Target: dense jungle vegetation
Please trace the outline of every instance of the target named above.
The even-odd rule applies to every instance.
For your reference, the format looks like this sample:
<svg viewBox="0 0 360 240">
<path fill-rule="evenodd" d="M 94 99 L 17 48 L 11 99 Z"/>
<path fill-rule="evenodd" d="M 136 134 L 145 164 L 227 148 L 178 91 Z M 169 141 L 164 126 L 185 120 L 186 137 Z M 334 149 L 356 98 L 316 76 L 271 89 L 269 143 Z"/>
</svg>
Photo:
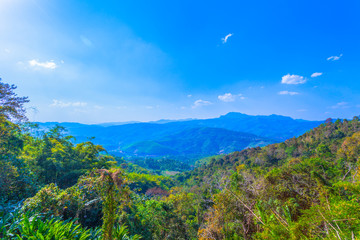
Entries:
<svg viewBox="0 0 360 240">
<path fill-rule="evenodd" d="M 73 138 L 64 134 L 64 128 L 56 127 L 48 131 L 40 131 L 26 120 L 24 105 L 28 102 L 27 98 L 16 96 L 15 87 L 0 81 L 0 238 L 5 239 L 360 239 L 360 181 L 359 170 L 360 144 L 360 122 L 358 117 L 348 120 L 329 121 L 299 137 L 263 147 L 251 148 L 214 158 L 194 169 L 171 177 L 156 175 L 146 169 L 151 162 L 144 162 L 141 167 L 121 159 L 115 159 L 101 146 L 88 141 L 76 144 Z"/>
</svg>

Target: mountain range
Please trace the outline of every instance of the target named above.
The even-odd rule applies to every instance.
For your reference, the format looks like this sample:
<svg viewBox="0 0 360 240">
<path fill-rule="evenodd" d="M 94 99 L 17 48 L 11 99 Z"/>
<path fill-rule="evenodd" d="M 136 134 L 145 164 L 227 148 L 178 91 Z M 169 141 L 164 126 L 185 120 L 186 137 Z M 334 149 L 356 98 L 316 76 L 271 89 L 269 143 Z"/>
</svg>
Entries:
<svg viewBox="0 0 360 240">
<path fill-rule="evenodd" d="M 290 138 L 299 136 L 309 130 L 320 125 L 323 121 L 310 121 L 292 118 L 278 115 L 262 116 L 253 116 L 235 112 L 231 112 L 218 118 L 204 119 L 162 120 L 151 122 L 147 122 L 107 123 L 90 125 L 78 123 L 63 123 L 53 122 L 37 123 L 41 129 L 48 129 L 57 125 L 63 126 L 67 129 L 67 133 L 75 137 L 78 142 L 86 141 L 89 137 L 94 137 L 94 143 L 103 145 L 109 153 L 126 156 L 157 157 L 163 157 L 198 158 L 217 154 L 228 153 L 241 150 L 246 148 L 267 145 L 271 143 L 280 142 Z"/>
</svg>

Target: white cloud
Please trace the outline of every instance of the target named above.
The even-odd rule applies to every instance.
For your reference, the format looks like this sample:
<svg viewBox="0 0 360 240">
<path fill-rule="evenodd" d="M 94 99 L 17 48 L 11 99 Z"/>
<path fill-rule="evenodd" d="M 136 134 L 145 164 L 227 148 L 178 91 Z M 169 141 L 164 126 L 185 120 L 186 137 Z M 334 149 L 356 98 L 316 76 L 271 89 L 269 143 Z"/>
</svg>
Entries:
<svg viewBox="0 0 360 240">
<path fill-rule="evenodd" d="M 196 100 L 193 105 L 192 108 L 195 108 L 205 106 L 213 104 L 209 101 L 198 99 L 200 100 Z"/>
<path fill-rule="evenodd" d="M 329 61 L 331 61 L 329 60 L 334 61 L 339 60 L 343 55 L 343 54 L 338 55 L 340 56 L 331 56 L 326 59 Z"/>
<path fill-rule="evenodd" d="M 190 94 L 188 94 L 187 97 L 190 98 L 193 96 Z"/>
<path fill-rule="evenodd" d="M 229 34 L 225 36 L 225 37 L 221 39 L 224 45 L 226 42 L 227 42 L 229 37 L 233 36 L 232 32 L 231 34 L 230 32 Z"/>
<path fill-rule="evenodd" d="M 80 36 L 81 40 L 85 46 L 86 44 L 87 47 L 91 47 L 93 44 L 92 43 L 88 38 L 84 36 Z"/>
<path fill-rule="evenodd" d="M 296 95 L 300 94 L 297 92 L 295 92 L 285 91 L 281 91 L 277 93 L 280 95 L 293 95 L 291 96 Z"/>
<path fill-rule="evenodd" d="M 54 99 L 52 104 L 49 106 L 54 107 L 58 107 L 62 108 L 69 107 L 83 107 L 87 106 L 87 103 L 85 102 L 65 102 L 58 100 Z"/>
<path fill-rule="evenodd" d="M 28 62 L 31 67 L 40 67 L 48 69 L 53 69 L 57 68 L 57 66 L 55 62 L 52 61 L 54 60 L 44 62 L 40 62 L 37 60 L 33 59 Z"/>
<path fill-rule="evenodd" d="M 224 102 L 231 102 L 235 101 L 235 96 L 230 93 L 225 93 L 224 95 L 220 95 L 219 94 L 218 99 Z"/>
<path fill-rule="evenodd" d="M 317 77 L 322 75 L 324 73 L 318 72 L 316 72 L 311 75 L 312 78 Z"/>
<path fill-rule="evenodd" d="M 341 102 L 337 103 L 337 104 L 330 107 L 330 108 L 334 109 L 338 109 L 341 108 L 342 109 L 349 108 L 348 103 L 349 102 Z"/>
<path fill-rule="evenodd" d="M 302 76 L 297 75 L 293 75 L 287 74 L 282 77 L 282 79 L 281 83 L 284 84 L 303 84 L 308 80 Z"/>
<path fill-rule="evenodd" d="M 241 94 L 234 95 L 230 93 L 225 93 L 224 95 L 220 95 L 219 94 L 218 99 L 224 102 L 231 102 L 235 101 L 238 96 L 241 99 L 245 99 L 245 97 Z"/>
</svg>

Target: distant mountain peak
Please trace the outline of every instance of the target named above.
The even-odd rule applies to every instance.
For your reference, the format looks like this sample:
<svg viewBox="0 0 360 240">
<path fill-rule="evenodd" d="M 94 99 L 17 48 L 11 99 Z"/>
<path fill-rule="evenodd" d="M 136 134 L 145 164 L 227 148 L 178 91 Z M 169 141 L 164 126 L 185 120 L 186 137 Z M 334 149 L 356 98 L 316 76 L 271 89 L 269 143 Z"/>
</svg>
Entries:
<svg viewBox="0 0 360 240">
<path fill-rule="evenodd" d="M 228 113 L 220 116 L 220 118 L 235 119 L 255 118 L 263 118 L 274 119 L 293 120 L 306 121 L 308 120 L 296 119 L 292 118 L 292 117 L 275 114 L 267 115 L 248 115 L 243 113 L 237 112 L 230 112 Z"/>
<path fill-rule="evenodd" d="M 249 115 L 243 113 L 237 112 L 230 112 L 224 115 L 221 115 L 220 118 L 235 118 L 248 117 Z"/>
</svg>

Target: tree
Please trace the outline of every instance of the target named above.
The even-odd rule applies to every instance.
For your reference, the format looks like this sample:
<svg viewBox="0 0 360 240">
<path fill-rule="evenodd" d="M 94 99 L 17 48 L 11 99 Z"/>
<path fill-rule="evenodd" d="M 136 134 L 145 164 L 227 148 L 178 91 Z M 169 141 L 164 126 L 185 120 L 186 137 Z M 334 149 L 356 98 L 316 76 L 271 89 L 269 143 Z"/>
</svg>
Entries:
<svg viewBox="0 0 360 240">
<path fill-rule="evenodd" d="M 112 169 L 108 170 L 104 169 L 99 169 L 100 177 L 98 181 L 97 189 L 99 194 L 102 201 L 102 207 L 103 215 L 102 219 L 103 221 L 102 228 L 103 240 L 114 240 L 114 229 L 117 218 L 118 220 L 118 215 L 119 211 L 121 211 L 129 196 L 129 190 L 126 186 L 127 181 L 123 174 L 122 170 L 118 169 Z"/>
<path fill-rule="evenodd" d="M 33 189 L 29 185 L 28 176 L 24 172 L 22 168 L 22 162 L 18 161 L 17 157 L 22 149 L 24 144 L 22 137 L 21 129 L 18 124 L 14 123 L 23 121 L 27 119 L 25 115 L 24 103 L 30 101 L 25 97 L 18 97 L 14 91 L 17 87 L 14 85 L 10 85 L 2 82 L 0 77 L 0 195 L 2 200 L 15 199 L 19 199 L 28 193 L 28 190 Z"/>
<path fill-rule="evenodd" d="M 3 80 L 0 77 L 0 115 L 5 117 L 7 120 L 16 121 L 25 121 L 28 119 L 25 115 L 26 111 L 23 105 L 28 102 L 29 102 L 28 97 L 19 97 L 14 91 L 17 87 L 14 85 L 10 85 L 1 81 Z"/>
</svg>

